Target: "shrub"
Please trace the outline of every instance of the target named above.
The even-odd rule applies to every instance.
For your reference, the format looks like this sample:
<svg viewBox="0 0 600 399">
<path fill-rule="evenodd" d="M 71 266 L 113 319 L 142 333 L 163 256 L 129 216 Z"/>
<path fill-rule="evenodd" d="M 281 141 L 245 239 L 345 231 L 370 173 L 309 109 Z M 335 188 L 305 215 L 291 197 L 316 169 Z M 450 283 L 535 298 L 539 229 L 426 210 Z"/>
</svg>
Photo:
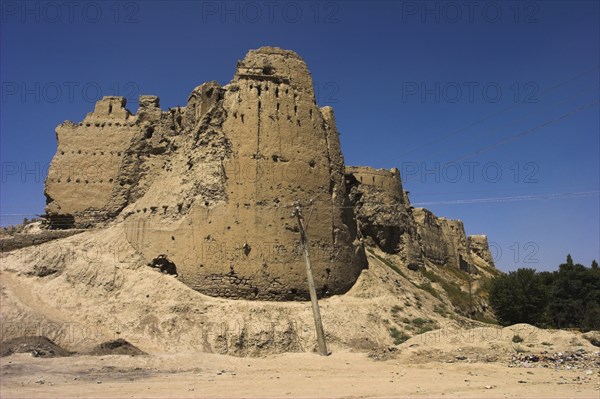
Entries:
<svg viewBox="0 0 600 399">
<path fill-rule="evenodd" d="M 398 313 L 402 310 L 402 307 L 397 305 L 395 305 L 391 308 L 391 312 L 394 316 L 395 315 Z"/>
<path fill-rule="evenodd" d="M 520 343 L 524 341 L 523 338 L 518 335 L 514 335 L 512 339 L 512 342 L 515 343 Z"/>
<path fill-rule="evenodd" d="M 440 295 L 436 289 L 430 284 L 432 283 L 424 283 L 419 286 L 419 288 L 429 293 L 434 297 L 441 300 L 442 299 Z"/>
<path fill-rule="evenodd" d="M 390 333 L 390 334 L 394 340 L 394 345 L 398 345 L 408 340 L 411 337 L 402 332 L 395 327 L 393 327 L 389 329 Z"/>
<path fill-rule="evenodd" d="M 413 324 L 418 327 L 420 327 L 430 322 L 429 320 L 418 317 L 412 320 L 412 324 Z"/>
</svg>

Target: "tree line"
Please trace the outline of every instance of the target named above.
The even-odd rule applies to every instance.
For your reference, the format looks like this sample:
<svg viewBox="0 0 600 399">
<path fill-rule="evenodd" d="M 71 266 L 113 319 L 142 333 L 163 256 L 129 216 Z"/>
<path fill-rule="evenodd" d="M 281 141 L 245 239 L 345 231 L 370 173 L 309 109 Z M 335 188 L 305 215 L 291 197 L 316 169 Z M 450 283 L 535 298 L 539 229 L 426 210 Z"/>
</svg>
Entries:
<svg viewBox="0 0 600 399">
<path fill-rule="evenodd" d="M 491 283 L 489 300 L 499 323 L 503 325 L 508 325 L 518 323 L 528 323 L 539 327 L 562 328 L 576 328 L 583 331 L 600 330 L 600 269 L 595 259 L 589 268 L 579 264 L 574 264 L 572 257 L 568 254 L 566 262 L 560 265 L 557 271 L 549 272 L 538 272 L 533 269 L 523 268 L 496 277 Z"/>
</svg>

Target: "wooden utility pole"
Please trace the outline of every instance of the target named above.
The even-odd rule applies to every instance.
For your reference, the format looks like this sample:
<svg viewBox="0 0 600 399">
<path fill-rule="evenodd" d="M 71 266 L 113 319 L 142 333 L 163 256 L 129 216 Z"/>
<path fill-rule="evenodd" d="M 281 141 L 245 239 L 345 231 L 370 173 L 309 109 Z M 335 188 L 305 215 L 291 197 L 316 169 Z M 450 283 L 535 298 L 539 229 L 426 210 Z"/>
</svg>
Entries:
<svg viewBox="0 0 600 399">
<path fill-rule="evenodd" d="M 318 351 L 320 355 L 325 356 L 329 355 L 326 344 L 325 335 L 321 318 L 316 291 L 308 249 L 308 239 L 306 231 L 306 227 L 299 203 L 296 203 L 292 216 L 296 216 L 301 237 L 301 243 L 305 256 L 307 277 L 315 325 L 318 345 Z"/>
<path fill-rule="evenodd" d="M 469 318 L 472 319 L 474 314 L 473 307 L 473 303 L 472 282 L 472 278 L 471 263 L 465 261 L 459 254 L 459 269 L 462 270 L 462 265 L 464 261 L 467 265 L 469 267 L 467 268 L 468 276 L 469 304 Z M 470 249 L 467 243 L 467 250 L 469 251 Z"/>
<path fill-rule="evenodd" d="M 471 265 L 469 262 L 468 266 L 468 270 L 469 278 L 468 282 L 469 284 L 469 318 L 472 319 L 474 314 L 473 309 L 473 305 L 472 286 L 472 278 L 471 269 Z"/>
</svg>

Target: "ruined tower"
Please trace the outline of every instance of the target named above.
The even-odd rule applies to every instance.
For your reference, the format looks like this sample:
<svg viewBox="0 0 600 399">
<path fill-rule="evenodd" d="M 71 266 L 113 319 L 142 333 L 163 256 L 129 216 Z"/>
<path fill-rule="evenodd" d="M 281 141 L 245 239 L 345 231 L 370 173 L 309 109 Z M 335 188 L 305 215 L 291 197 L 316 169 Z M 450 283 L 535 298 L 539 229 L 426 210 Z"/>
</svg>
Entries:
<svg viewBox="0 0 600 399">
<path fill-rule="evenodd" d="M 346 208 L 347 197 L 344 179 L 344 163 L 332 109 L 317 107 L 311 76 L 304 61 L 293 51 L 265 47 L 250 51 L 237 66 L 234 79 L 223 88 L 215 82 L 206 83 L 193 90 L 185 107 L 161 111 L 156 97 L 142 96 L 137 114 L 131 115 L 120 98 L 104 98 L 81 124 L 66 123 L 57 128 L 59 147 L 47 182 L 48 214 L 55 220 L 72 220 L 75 225 L 86 225 L 118 216 L 130 243 L 149 263 L 169 264 L 182 282 L 199 291 L 213 296 L 275 300 L 308 299 L 305 268 L 296 222 L 291 216 L 293 201 L 300 201 L 305 207 L 316 285 L 321 296 L 343 293 L 351 287 L 366 264 L 363 250 L 356 237 L 356 223 L 351 209 Z M 94 155 L 103 161 L 95 163 L 108 177 L 99 182 L 54 179 L 67 157 L 72 164 L 93 163 Z M 88 142 L 93 134 L 95 143 Z"/>
<path fill-rule="evenodd" d="M 81 123 L 65 122 L 56 128 L 58 147 L 46 179 L 47 215 L 51 228 L 92 227 L 112 222 L 123 229 L 128 242 L 149 265 L 171 274 L 190 287 L 205 294 L 233 299 L 308 300 L 305 267 L 296 220 L 292 216 L 292 204 L 298 201 L 304 206 L 315 281 L 320 296 L 343 294 L 354 284 L 366 263 L 362 239 L 398 257 L 413 271 L 421 267 L 442 266 L 472 270 L 494 265 L 485 236 L 466 236 L 462 222 L 438 218 L 426 209 L 413 209 L 403 189 L 399 171 L 345 166 L 332 108 L 316 106 L 312 77 L 305 63 L 295 52 L 269 47 L 250 51 L 237 65 L 233 80 L 225 86 L 213 81 L 200 85 L 190 92 L 186 106 L 162 110 L 157 96 L 140 96 L 137 113 L 130 113 L 123 97 L 103 97 Z"/>
</svg>

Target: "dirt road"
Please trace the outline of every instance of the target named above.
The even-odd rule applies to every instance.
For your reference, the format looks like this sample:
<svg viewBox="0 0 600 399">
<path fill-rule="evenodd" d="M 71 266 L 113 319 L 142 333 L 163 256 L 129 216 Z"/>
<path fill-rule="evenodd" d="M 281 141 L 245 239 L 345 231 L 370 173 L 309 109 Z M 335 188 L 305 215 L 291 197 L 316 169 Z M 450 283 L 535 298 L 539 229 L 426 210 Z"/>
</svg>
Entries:
<svg viewBox="0 0 600 399">
<path fill-rule="evenodd" d="M 598 398 L 600 394 L 599 369 L 558 370 L 547 368 L 510 368 L 504 363 L 435 362 L 414 364 L 401 357 L 384 361 L 375 361 L 363 353 L 354 353 L 336 348 L 329 358 L 307 353 L 292 353 L 259 358 L 243 358 L 203 353 L 193 353 L 143 356 L 81 356 L 47 359 L 34 358 L 28 354 L 18 354 L 2 358 L 1 373 L 2 379 L 1 398 L 95 397 L 102 398 L 255 397 L 437 397 L 507 398 L 518 397 L 543 398 Z"/>
</svg>

